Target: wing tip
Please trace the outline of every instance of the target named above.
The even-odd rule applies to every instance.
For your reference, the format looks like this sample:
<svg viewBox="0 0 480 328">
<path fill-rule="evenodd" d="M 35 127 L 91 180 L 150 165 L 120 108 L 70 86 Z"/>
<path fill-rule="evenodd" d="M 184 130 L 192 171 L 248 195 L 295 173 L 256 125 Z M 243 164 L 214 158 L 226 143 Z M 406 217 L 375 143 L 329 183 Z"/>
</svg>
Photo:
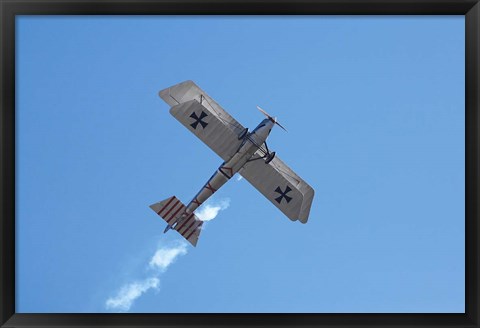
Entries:
<svg viewBox="0 0 480 328">
<path fill-rule="evenodd" d="M 307 191 L 304 195 L 304 201 L 302 204 L 301 211 L 301 215 L 299 218 L 300 222 L 304 223 L 303 224 L 307 223 L 310 213 L 311 208 L 313 201 L 315 192 L 313 188 L 311 186 L 307 185 L 308 186 L 308 190 Z"/>
<path fill-rule="evenodd" d="M 173 106 L 182 102 L 182 99 L 186 92 L 192 88 L 197 88 L 195 89 L 201 90 L 195 83 L 194 81 L 190 80 L 185 81 L 181 82 L 161 90 L 158 93 L 159 97 L 165 101 L 165 102 L 171 106 Z"/>
</svg>

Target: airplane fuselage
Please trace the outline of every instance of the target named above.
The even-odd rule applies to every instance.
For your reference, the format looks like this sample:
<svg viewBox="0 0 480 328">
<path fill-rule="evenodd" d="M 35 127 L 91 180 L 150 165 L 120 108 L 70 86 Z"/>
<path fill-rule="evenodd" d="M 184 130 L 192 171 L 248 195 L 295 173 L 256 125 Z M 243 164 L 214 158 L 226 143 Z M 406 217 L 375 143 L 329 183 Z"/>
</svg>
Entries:
<svg viewBox="0 0 480 328">
<path fill-rule="evenodd" d="M 248 162 L 267 139 L 275 122 L 267 118 L 261 121 L 259 125 L 251 132 L 246 134 L 243 138 L 243 140 L 237 151 L 232 155 L 230 159 L 222 163 L 207 182 L 191 201 L 187 206 L 185 212 L 178 221 L 166 227 L 165 232 L 179 223 L 186 217 L 192 213 L 230 179 Z"/>
</svg>

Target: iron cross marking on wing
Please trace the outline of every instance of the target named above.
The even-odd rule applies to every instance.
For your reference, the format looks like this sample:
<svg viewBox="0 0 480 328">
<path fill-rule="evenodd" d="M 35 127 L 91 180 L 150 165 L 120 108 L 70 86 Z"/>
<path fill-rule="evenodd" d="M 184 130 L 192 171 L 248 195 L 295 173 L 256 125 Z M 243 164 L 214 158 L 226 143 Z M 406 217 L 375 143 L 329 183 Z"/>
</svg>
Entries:
<svg viewBox="0 0 480 328">
<path fill-rule="evenodd" d="M 195 112 L 194 112 L 189 116 L 195 120 L 196 121 L 191 124 L 192 128 L 196 129 L 199 123 L 200 124 L 204 130 L 205 128 L 208 124 L 208 123 L 203 121 L 203 117 L 204 118 L 208 116 L 203 110 L 198 118 Z"/>
<path fill-rule="evenodd" d="M 284 199 L 285 199 L 288 204 L 292 199 L 292 197 L 287 196 L 287 193 L 291 191 L 292 190 L 287 184 L 285 191 L 284 190 L 283 192 L 279 186 L 275 189 L 275 193 L 276 192 L 280 194 L 280 196 L 274 199 L 280 204 L 283 198 Z"/>
</svg>

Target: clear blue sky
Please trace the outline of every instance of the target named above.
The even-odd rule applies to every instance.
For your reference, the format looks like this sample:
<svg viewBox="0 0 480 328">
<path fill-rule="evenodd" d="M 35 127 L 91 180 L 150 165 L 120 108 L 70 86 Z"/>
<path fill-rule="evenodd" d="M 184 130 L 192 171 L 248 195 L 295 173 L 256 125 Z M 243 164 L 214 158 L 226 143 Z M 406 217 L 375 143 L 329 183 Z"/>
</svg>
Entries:
<svg viewBox="0 0 480 328">
<path fill-rule="evenodd" d="M 16 305 L 18 312 L 464 312 L 464 16 L 323 17 L 39 17 L 17 17 L 17 104 Z M 233 179 L 218 192 L 209 206 L 224 205 L 215 219 L 207 223 L 196 248 L 181 245 L 181 237 L 173 231 L 163 236 L 164 223 L 148 206 L 173 195 L 188 203 L 222 161 L 168 113 L 169 106 L 158 97 L 159 90 L 188 79 L 193 80 L 246 127 L 254 128 L 263 117 L 254 106 L 259 105 L 278 118 L 288 131 L 273 129 L 268 146 L 316 190 L 308 224 L 292 222 L 244 180 Z M 106 302 L 123 294 L 132 300 L 127 308 L 108 307 Z M 164 267 L 150 265 L 157 254 Z"/>
</svg>

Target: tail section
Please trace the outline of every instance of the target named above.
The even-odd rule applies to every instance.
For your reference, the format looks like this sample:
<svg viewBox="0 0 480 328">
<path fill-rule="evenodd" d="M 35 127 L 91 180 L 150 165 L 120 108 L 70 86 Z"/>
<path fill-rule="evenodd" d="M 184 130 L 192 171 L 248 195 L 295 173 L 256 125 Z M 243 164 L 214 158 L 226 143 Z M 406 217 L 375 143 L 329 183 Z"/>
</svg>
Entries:
<svg viewBox="0 0 480 328">
<path fill-rule="evenodd" d="M 160 202 L 150 205 L 150 208 L 156 212 L 161 217 L 165 220 L 168 225 L 166 231 L 170 228 L 178 232 L 188 241 L 194 246 L 196 246 L 203 223 L 194 213 L 186 215 L 186 206 L 174 196 Z"/>
</svg>

